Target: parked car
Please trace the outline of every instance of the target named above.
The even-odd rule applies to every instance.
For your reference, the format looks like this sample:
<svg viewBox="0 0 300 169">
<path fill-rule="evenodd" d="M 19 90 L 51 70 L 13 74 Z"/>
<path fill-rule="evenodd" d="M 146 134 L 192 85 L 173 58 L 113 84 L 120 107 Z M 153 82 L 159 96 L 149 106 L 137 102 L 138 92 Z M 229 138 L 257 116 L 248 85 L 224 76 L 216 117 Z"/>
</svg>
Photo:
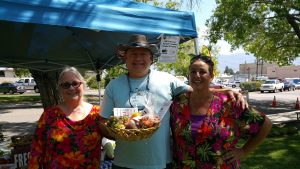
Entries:
<svg viewBox="0 0 300 169">
<path fill-rule="evenodd" d="M 223 83 L 223 85 L 234 88 L 237 87 L 239 87 L 240 83 L 239 81 L 232 81 L 234 82 Z"/>
<path fill-rule="evenodd" d="M 24 94 L 22 93 L 26 92 L 26 90 L 24 86 L 22 85 L 15 84 L 13 83 L 5 82 L 1 84 L 0 85 L 0 93 L 6 94 L 7 93 L 12 94 L 17 93 Z"/>
<path fill-rule="evenodd" d="M 284 86 L 283 90 L 286 91 L 286 90 L 289 91 L 293 90 L 294 91 L 296 87 L 294 83 L 287 81 L 284 82 Z"/>
<path fill-rule="evenodd" d="M 273 79 L 271 80 L 267 80 L 261 85 L 260 90 L 262 94 L 265 91 L 274 92 L 274 93 L 278 91 L 278 90 L 282 92 L 284 87 L 284 86 L 283 82 L 282 82 L 277 79 Z"/>
<path fill-rule="evenodd" d="M 300 89 L 300 81 L 298 81 L 294 83 L 295 85 L 295 89 Z"/>
<path fill-rule="evenodd" d="M 210 84 L 210 88 L 221 89 L 225 87 L 224 85 L 219 83 L 215 83 L 211 82 Z"/>
<path fill-rule="evenodd" d="M 16 83 L 23 85 L 28 90 L 33 90 L 37 93 L 39 93 L 39 89 L 34 79 L 35 78 L 30 77 L 26 77 L 24 78 L 20 78 Z"/>
</svg>

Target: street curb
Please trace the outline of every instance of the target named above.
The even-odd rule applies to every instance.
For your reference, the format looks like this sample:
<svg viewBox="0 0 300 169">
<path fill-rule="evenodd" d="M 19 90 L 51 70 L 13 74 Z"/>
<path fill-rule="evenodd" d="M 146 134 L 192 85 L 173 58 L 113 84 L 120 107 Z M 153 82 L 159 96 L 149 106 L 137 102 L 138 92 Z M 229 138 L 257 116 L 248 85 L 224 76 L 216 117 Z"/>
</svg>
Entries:
<svg viewBox="0 0 300 169">
<path fill-rule="evenodd" d="M 22 109 L 37 108 L 43 108 L 42 103 L 37 103 L 33 104 L 0 104 L 0 110 L 3 109 L 17 109 L 24 108 Z"/>
</svg>

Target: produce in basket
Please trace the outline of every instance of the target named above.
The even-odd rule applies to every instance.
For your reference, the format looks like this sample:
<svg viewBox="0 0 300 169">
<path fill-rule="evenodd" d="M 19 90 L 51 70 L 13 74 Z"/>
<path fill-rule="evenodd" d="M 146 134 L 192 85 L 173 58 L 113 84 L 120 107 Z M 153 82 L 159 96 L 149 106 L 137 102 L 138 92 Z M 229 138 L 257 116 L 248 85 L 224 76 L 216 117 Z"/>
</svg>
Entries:
<svg viewBox="0 0 300 169">
<path fill-rule="evenodd" d="M 160 120 L 158 116 L 156 115 L 150 114 L 152 115 L 148 114 L 141 116 L 140 114 L 134 113 L 130 116 L 132 117 L 122 116 L 119 117 L 115 116 L 111 116 L 108 121 L 107 124 L 107 126 L 112 128 L 119 129 L 135 129 L 148 128 L 156 126 L 160 123 Z"/>
<path fill-rule="evenodd" d="M 135 114 L 135 113 L 130 116 L 131 117 L 125 116 L 111 116 L 106 124 L 110 130 L 113 137 L 118 138 L 116 139 L 121 139 L 129 141 L 133 141 L 138 140 L 149 138 L 159 127 L 160 123 L 160 118 L 155 114 L 147 114 L 142 116 L 139 114 Z"/>
</svg>

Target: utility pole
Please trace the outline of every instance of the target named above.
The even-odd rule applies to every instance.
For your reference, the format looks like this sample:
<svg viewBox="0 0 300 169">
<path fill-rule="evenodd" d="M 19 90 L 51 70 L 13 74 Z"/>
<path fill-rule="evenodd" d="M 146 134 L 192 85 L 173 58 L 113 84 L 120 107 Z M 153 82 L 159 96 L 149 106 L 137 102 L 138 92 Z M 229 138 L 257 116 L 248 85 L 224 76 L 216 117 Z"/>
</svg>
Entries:
<svg viewBox="0 0 300 169">
<path fill-rule="evenodd" d="M 261 58 L 261 77 L 263 74 L 263 66 L 264 62 Z"/>
<path fill-rule="evenodd" d="M 259 59 L 256 59 L 256 79 L 258 76 L 258 71 L 259 63 Z"/>
</svg>

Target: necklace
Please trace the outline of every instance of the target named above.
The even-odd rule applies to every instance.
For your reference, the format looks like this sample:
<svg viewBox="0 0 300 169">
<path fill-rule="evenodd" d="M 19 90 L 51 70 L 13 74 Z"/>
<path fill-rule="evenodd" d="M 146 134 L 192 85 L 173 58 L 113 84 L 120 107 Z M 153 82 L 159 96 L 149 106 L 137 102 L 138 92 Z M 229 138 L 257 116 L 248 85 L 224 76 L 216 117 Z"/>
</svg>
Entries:
<svg viewBox="0 0 300 169">
<path fill-rule="evenodd" d="M 129 80 L 129 75 L 127 72 L 127 75 L 126 75 L 129 88 L 129 103 L 132 108 L 134 108 L 134 107 L 131 102 L 131 94 L 133 93 L 137 93 L 137 95 L 141 95 L 141 91 L 139 90 L 136 91 L 138 92 L 133 91 L 131 87 L 130 78 Z M 148 92 L 150 91 L 149 87 L 150 75 L 151 70 L 150 69 L 147 75 L 146 90 Z"/>
</svg>

